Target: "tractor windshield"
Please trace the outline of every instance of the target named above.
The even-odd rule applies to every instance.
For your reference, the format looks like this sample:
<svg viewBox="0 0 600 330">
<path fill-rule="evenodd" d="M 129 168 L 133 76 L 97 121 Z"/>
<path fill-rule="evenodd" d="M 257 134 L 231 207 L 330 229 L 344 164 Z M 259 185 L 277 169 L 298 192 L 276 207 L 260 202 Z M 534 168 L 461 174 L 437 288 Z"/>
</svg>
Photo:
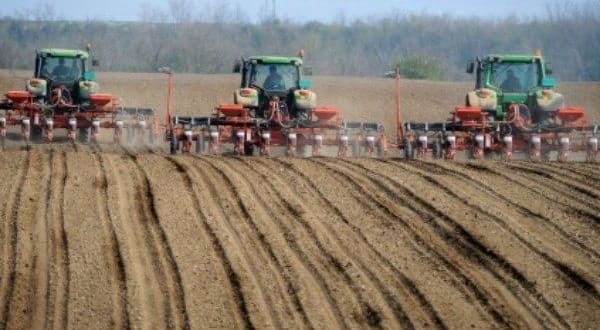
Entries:
<svg viewBox="0 0 600 330">
<path fill-rule="evenodd" d="M 78 79 L 82 76 L 83 63 L 82 59 L 78 58 L 54 57 L 43 57 L 41 61 L 40 76 L 43 78 L 59 81 L 73 81 Z"/>
<path fill-rule="evenodd" d="M 538 85 L 539 78 L 539 74 L 537 62 L 523 62 L 519 63 L 511 62 L 497 62 L 492 64 L 492 71 L 490 79 L 491 84 L 498 87 L 505 92 L 520 93 L 526 92 Z"/>
<path fill-rule="evenodd" d="M 266 90 L 287 90 L 291 88 L 297 87 L 297 83 L 299 79 L 298 72 L 298 68 L 292 64 L 264 64 L 260 63 L 253 66 L 251 74 L 251 84 L 258 86 Z"/>
</svg>

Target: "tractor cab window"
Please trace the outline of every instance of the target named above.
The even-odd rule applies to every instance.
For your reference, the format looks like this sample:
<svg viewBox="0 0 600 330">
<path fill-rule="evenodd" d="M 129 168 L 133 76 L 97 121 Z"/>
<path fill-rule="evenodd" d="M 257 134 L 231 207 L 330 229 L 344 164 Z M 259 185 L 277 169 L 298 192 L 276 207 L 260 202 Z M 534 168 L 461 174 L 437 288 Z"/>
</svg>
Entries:
<svg viewBox="0 0 600 330">
<path fill-rule="evenodd" d="M 539 78 L 538 63 L 534 62 L 518 63 L 499 62 L 497 63 L 493 63 L 490 80 L 493 85 L 498 87 L 505 92 L 521 93 L 526 92 L 538 85 Z"/>
<path fill-rule="evenodd" d="M 53 80 L 60 81 L 71 81 L 79 79 L 82 73 L 81 59 L 77 58 L 51 57 L 44 57 L 42 60 L 40 73 L 41 77 Z"/>
<path fill-rule="evenodd" d="M 287 90 L 296 86 L 298 79 L 298 70 L 296 66 L 291 64 L 257 64 L 252 68 L 251 77 L 251 84 L 258 86 L 266 90 Z"/>
</svg>

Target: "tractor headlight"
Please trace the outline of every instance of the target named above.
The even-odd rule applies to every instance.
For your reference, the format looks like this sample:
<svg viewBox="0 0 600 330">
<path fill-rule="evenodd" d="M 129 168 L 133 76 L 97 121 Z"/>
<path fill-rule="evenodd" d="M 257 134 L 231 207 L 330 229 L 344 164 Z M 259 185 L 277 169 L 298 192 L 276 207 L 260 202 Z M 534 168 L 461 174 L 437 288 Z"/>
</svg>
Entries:
<svg viewBox="0 0 600 330">
<path fill-rule="evenodd" d="M 122 128 L 124 126 L 124 122 L 120 120 L 118 120 L 117 122 L 116 120 L 116 125 L 118 128 Z"/>
<path fill-rule="evenodd" d="M 188 138 L 193 136 L 193 132 L 190 130 L 186 130 L 184 133 L 185 136 L 188 137 Z"/>
</svg>

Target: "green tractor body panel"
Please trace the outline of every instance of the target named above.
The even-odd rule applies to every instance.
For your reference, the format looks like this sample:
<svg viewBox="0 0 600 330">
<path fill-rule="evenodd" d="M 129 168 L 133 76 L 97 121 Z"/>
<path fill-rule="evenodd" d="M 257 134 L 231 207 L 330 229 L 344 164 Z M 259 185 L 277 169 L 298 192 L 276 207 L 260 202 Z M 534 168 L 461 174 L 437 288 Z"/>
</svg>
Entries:
<svg viewBox="0 0 600 330">
<path fill-rule="evenodd" d="M 90 53 L 83 50 L 55 48 L 40 49 L 36 52 L 34 73 L 33 78 L 28 81 L 26 88 L 36 99 L 49 98 L 51 94 L 50 91 L 57 87 L 63 86 L 67 90 L 74 101 L 79 102 L 84 102 L 88 101 L 91 94 L 100 92 L 100 85 L 95 81 L 96 77 L 94 71 L 88 71 L 88 62 L 91 58 Z"/>
<path fill-rule="evenodd" d="M 300 112 L 305 112 L 316 105 L 316 93 L 307 90 L 312 86 L 311 81 L 302 77 L 303 60 L 299 57 L 271 56 L 252 56 L 248 58 L 243 58 L 235 65 L 234 72 L 241 73 L 241 79 L 240 88 L 234 92 L 234 103 L 254 109 L 258 116 L 262 116 L 265 112 L 273 98 L 277 97 L 282 107 L 294 115 Z"/>
<path fill-rule="evenodd" d="M 477 106 L 487 102 L 480 98 L 480 90 L 486 90 L 495 96 L 495 106 L 483 109 L 491 113 L 495 112 L 494 117 L 498 120 L 504 120 L 508 106 L 512 104 L 524 104 L 533 110 L 537 105 L 539 91 L 552 89 L 555 84 L 554 79 L 550 78 L 543 57 L 538 55 L 493 55 L 487 56 L 482 59 L 477 59 L 473 62 L 476 75 L 476 90 L 467 96 L 467 104 Z"/>
</svg>

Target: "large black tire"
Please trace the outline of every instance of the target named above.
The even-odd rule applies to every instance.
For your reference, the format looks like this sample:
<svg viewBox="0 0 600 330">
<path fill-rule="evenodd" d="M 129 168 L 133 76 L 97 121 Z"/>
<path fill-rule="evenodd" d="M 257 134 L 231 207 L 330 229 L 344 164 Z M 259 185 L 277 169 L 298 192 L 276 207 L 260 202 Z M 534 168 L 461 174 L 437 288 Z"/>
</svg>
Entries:
<svg viewBox="0 0 600 330">
<path fill-rule="evenodd" d="M 170 140 L 170 153 L 173 155 L 177 153 L 178 147 L 178 141 L 177 137 L 173 134 L 172 133 Z"/>
</svg>

